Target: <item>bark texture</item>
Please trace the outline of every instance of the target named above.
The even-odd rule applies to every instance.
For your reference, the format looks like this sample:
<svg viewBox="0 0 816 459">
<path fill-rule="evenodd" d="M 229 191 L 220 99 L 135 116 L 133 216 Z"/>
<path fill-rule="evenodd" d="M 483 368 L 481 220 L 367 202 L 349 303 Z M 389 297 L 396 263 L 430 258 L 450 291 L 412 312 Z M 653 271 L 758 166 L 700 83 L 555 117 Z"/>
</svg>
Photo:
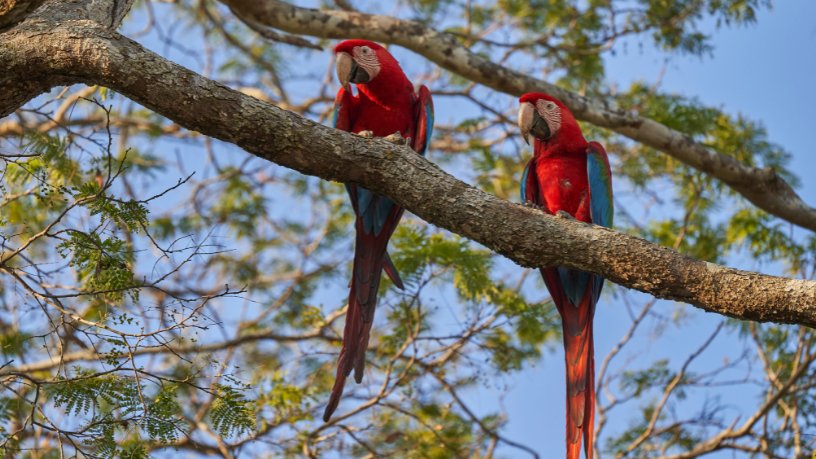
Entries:
<svg viewBox="0 0 816 459">
<path fill-rule="evenodd" d="M 67 20 L 58 3 L 47 3 L 58 20 L 50 21 L 47 14 L 28 19 L 0 36 L 0 68 L 8 69 L 0 78 L 0 106 L 5 114 L 53 85 L 79 83 L 107 86 L 186 128 L 240 146 L 252 154 L 300 172 L 330 180 L 357 183 L 393 199 L 423 219 L 478 242 L 526 267 L 561 265 L 598 273 L 613 282 L 661 297 L 690 303 L 706 310 L 738 318 L 816 326 L 816 282 L 784 278 L 737 270 L 695 260 L 666 248 L 615 231 L 549 215 L 496 198 L 454 178 L 407 147 L 394 145 L 380 139 L 366 139 L 326 127 L 221 85 L 150 52 L 137 43 L 112 31 L 109 23 L 88 19 L 89 9 L 71 9 L 81 19 Z"/>
<path fill-rule="evenodd" d="M 22 20 L 43 2 L 43 0 L 0 0 L 0 30 L 10 27 Z"/>
<path fill-rule="evenodd" d="M 494 63 L 470 51 L 453 36 L 427 27 L 418 22 L 348 11 L 306 9 L 276 0 L 223 0 L 242 20 L 256 24 L 261 24 L 287 32 L 334 39 L 361 38 L 403 46 L 423 56 L 450 71 L 495 90 L 515 96 L 528 92 L 542 91 L 553 95 L 565 103 L 578 119 L 606 128 L 661 151 L 724 182 L 759 208 L 802 227 L 816 231 L 816 209 L 807 205 L 787 183 L 771 168 L 757 168 L 744 165 L 733 157 L 716 152 L 695 141 L 689 136 L 652 120 L 612 108 L 608 101 L 591 100 L 562 88 Z"/>
</svg>

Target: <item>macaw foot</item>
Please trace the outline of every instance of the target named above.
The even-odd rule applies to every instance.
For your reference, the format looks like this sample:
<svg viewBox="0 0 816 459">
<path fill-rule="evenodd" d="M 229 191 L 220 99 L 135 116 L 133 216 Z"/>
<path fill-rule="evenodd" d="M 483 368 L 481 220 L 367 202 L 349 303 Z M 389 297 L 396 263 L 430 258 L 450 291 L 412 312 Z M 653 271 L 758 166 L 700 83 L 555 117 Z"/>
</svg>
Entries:
<svg viewBox="0 0 816 459">
<path fill-rule="evenodd" d="M 363 130 L 365 131 L 360 131 L 355 134 L 358 135 L 358 136 L 366 138 L 373 138 L 374 136 L 373 131 L 367 130 Z"/>
<path fill-rule="evenodd" d="M 535 203 L 531 201 L 526 200 L 521 204 L 525 207 L 533 208 L 542 211 L 544 211 L 544 207 Z"/>
<path fill-rule="evenodd" d="M 575 220 L 575 219 L 572 215 L 567 212 L 563 210 L 558 210 L 555 214 L 556 217 L 573 220 Z"/>
<path fill-rule="evenodd" d="M 383 138 L 385 140 L 391 143 L 398 145 L 407 145 L 411 138 L 404 138 L 399 131 L 398 131 Z"/>
</svg>

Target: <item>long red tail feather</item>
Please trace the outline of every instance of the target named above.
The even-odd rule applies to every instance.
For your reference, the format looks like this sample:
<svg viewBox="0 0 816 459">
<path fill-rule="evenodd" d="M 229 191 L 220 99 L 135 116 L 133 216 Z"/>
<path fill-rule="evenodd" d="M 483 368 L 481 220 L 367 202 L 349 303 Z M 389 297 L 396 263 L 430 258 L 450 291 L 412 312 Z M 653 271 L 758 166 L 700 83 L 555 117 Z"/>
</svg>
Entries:
<svg viewBox="0 0 816 459">
<path fill-rule="evenodd" d="M 341 398 L 347 377 L 350 373 L 353 361 L 358 352 L 357 348 L 359 341 L 353 338 L 358 335 L 362 324 L 359 304 L 357 304 L 354 285 L 354 281 L 352 278 L 352 286 L 350 291 L 349 302 L 343 336 L 343 344 L 338 359 L 335 381 L 331 393 L 329 401 L 324 409 L 323 420 L 327 423 L 338 406 Z"/>
<path fill-rule="evenodd" d="M 593 459 L 594 414 L 595 397 L 593 325 L 595 302 L 593 294 L 588 290 L 583 296 L 579 305 L 573 305 L 564 293 L 556 269 L 542 269 L 545 282 L 562 319 L 562 323 L 566 369 L 566 437 L 567 459 L 579 459 L 582 442 L 585 450 L 586 459 Z"/>
<path fill-rule="evenodd" d="M 348 375 L 354 370 L 354 378 L 357 383 L 362 383 L 365 364 L 365 357 L 376 307 L 379 286 L 386 260 L 386 248 L 390 231 L 377 237 L 366 235 L 358 230 L 355 245 L 355 256 L 342 346 L 338 360 L 336 375 L 329 401 L 324 411 L 323 420 L 327 423 L 339 404 Z"/>
</svg>

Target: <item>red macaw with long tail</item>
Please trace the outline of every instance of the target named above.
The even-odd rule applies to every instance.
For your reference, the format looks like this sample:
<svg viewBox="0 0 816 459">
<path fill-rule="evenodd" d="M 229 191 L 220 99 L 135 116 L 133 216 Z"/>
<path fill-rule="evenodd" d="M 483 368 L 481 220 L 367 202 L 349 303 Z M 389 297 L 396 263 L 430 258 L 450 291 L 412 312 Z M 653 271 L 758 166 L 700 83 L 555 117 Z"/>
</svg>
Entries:
<svg viewBox="0 0 816 459">
<path fill-rule="evenodd" d="M 521 183 L 521 201 L 535 204 L 545 212 L 552 214 L 566 213 L 578 220 L 608 227 L 613 224 L 613 206 L 610 168 L 606 152 L 601 144 L 587 141 L 573 115 L 560 101 L 545 93 L 528 93 L 521 96 L 518 122 L 525 141 L 532 142 L 534 155 L 525 168 Z M 586 458 L 592 459 L 595 396 L 593 326 L 595 307 L 603 285 L 603 277 L 563 267 L 550 267 L 541 270 L 546 285 L 561 316 L 565 351 L 567 388 L 566 433 L 567 459 L 579 459 L 582 436 Z"/>
<path fill-rule="evenodd" d="M 337 76 L 342 86 L 336 96 L 334 106 L 334 126 L 338 129 L 370 136 L 385 137 L 398 133 L 410 142 L 411 147 L 420 155 L 424 155 L 431 138 L 433 122 L 433 106 L 430 91 L 424 85 L 415 90 L 396 60 L 385 48 L 373 42 L 364 40 L 346 40 L 335 46 Z M 353 369 L 356 382 L 361 383 L 365 362 L 365 355 L 373 322 L 381 276 L 383 269 L 398 288 L 403 289 L 403 284 L 386 251 L 388 242 L 403 213 L 403 209 L 389 198 L 375 194 L 356 184 L 346 184 L 356 217 L 355 225 L 356 237 L 352 278 L 342 344 L 335 381 L 329 402 L 325 409 L 323 419 L 327 422 L 337 407 L 347 378 Z M 358 95 L 352 95 L 349 83 L 357 85 Z"/>
</svg>

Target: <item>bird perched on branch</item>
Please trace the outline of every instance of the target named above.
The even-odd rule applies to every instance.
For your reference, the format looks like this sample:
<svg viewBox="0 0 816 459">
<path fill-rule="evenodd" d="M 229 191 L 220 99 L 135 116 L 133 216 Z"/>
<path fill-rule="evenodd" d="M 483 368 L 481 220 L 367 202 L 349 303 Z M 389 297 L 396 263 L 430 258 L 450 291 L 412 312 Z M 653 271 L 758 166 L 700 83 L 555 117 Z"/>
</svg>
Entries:
<svg viewBox="0 0 816 459">
<path fill-rule="evenodd" d="M 587 141 L 572 113 L 557 99 L 545 93 L 528 93 L 521 96 L 518 120 L 522 135 L 527 143 L 532 143 L 534 155 L 524 170 L 521 183 L 521 200 L 532 204 L 550 214 L 572 217 L 581 221 L 611 228 L 613 221 L 613 206 L 610 168 L 606 152 L 601 144 Z M 567 459 L 579 459 L 582 438 L 587 459 L 592 459 L 595 394 L 594 369 L 593 320 L 596 304 L 603 285 L 603 277 L 563 267 L 549 267 L 541 270 L 546 285 L 561 316 L 565 351 L 567 388 L 566 431 Z"/>
<path fill-rule="evenodd" d="M 346 40 L 335 46 L 337 76 L 342 86 L 336 96 L 334 106 L 334 126 L 338 129 L 366 136 L 386 137 L 393 136 L 402 137 L 419 155 L 424 155 L 430 141 L 433 123 L 433 106 L 430 91 L 424 85 L 415 90 L 396 60 L 385 48 L 373 42 L 364 40 Z M 361 382 L 365 363 L 365 355 L 373 322 L 381 276 L 383 269 L 398 288 L 403 289 L 403 284 L 386 251 L 388 242 L 403 213 L 403 209 L 387 197 L 378 195 L 356 184 L 346 184 L 356 217 L 355 223 L 356 237 L 352 276 L 343 339 L 334 386 L 323 416 L 324 421 L 328 421 L 338 405 L 347 378 L 353 369 L 355 381 Z M 352 93 L 351 84 L 357 85 L 357 96 Z"/>
</svg>

